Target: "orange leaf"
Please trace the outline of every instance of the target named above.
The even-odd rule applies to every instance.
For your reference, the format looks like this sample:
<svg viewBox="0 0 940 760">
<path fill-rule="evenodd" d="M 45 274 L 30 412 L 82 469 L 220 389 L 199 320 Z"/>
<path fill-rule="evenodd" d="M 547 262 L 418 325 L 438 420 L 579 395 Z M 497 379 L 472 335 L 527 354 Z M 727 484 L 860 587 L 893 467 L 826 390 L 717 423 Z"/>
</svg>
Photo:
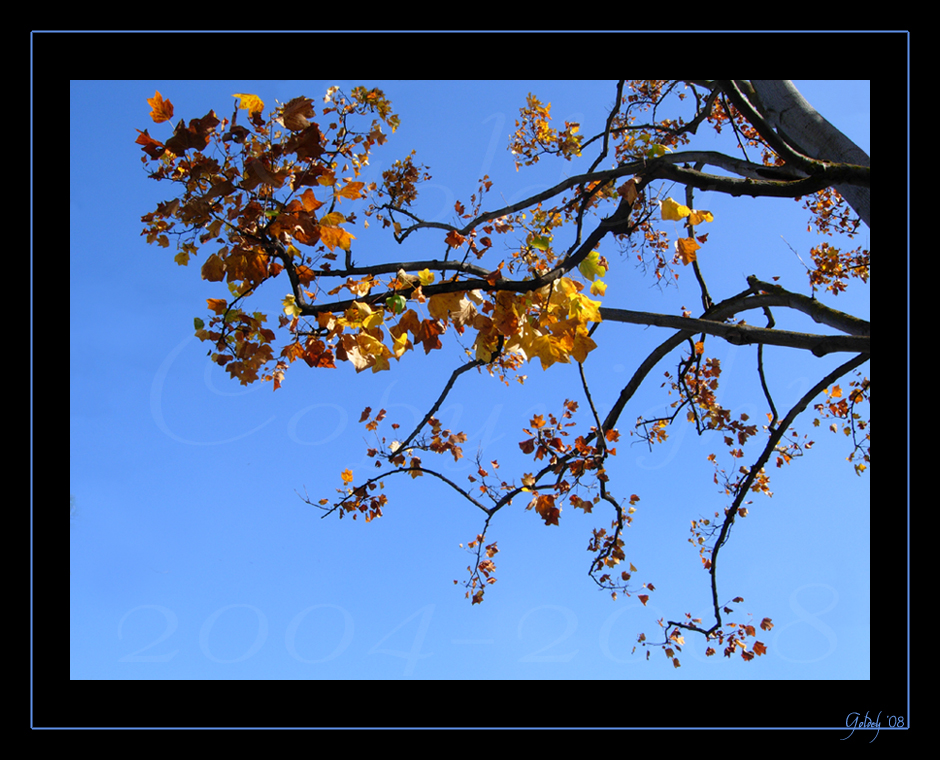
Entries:
<svg viewBox="0 0 940 760">
<path fill-rule="evenodd" d="M 546 525 L 559 525 L 558 521 L 560 513 L 560 509 L 554 506 L 555 495 L 541 495 L 536 498 L 535 509 L 545 522 Z"/>
<path fill-rule="evenodd" d="M 351 470 L 347 469 L 341 472 L 341 477 L 344 483 L 351 483 L 353 479 L 353 474 Z"/>
<path fill-rule="evenodd" d="M 155 91 L 155 96 L 151 99 L 147 100 L 148 104 L 152 106 L 151 117 L 155 123 L 159 123 L 167 121 L 172 118 L 174 111 L 173 104 L 168 100 L 164 100 L 159 91 Z"/>
<path fill-rule="evenodd" d="M 323 203 L 317 200 L 313 192 L 310 188 L 307 188 L 300 197 L 304 210 L 309 213 L 313 212 L 323 205 Z"/>
<path fill-rule="evenodd" d="M 446 236 L 445 241 L 450 247 L 454 248 L 458 247 L 464 242 L 465 238 L 454 230 L 453 230 Z"/>
<path fill-rule="evenodd" d="M 363 196 L 362 192 L 365 182 L 359 182 L 347 181 L 347 184 L 342 188 L 335 191 L 335 195 L 344 198 L 355 200 Z"/>
<path fill-rule="evenodd" d="M 165 151 L 165 147 L 163 143 L 149 136 L 146 129 L 145 131 L 135 130 L 139 132 L 139 136 L 135 142 L 143 146 L 142 150 L 148 154 L 153 159 L 159 159 Z"/>
<path fill-rule="evenodd" d="M 766 645 L 759 641 L 755 641 L 753 648 L 754 652 L 759 656 L 766 654 L 767 650 Z"/>
<path fill-rule="evenodd" d="M 226 309 L 227 303 L 225 299 L 207 299 L 208 309 L 215 312 L 215 313 L 220 315 L 224 313 Z"/>
<path fill-rule="evenodd" d="M 692 238 L 685 237 L 676 241 L 676 246 L 683 264 L 686 265 L 696 260 L 696 252 L 701 246 Z"/>
<path fill-rule="evenodd" d="M 321 240 L 327 247 L 331 251 L 338 246 L 344 250 L 349 250 L 351 245 L 351 240 L 356 237 L 339 227 L 325 226 L 321 226 L 319 229 Z"/>
</svg>

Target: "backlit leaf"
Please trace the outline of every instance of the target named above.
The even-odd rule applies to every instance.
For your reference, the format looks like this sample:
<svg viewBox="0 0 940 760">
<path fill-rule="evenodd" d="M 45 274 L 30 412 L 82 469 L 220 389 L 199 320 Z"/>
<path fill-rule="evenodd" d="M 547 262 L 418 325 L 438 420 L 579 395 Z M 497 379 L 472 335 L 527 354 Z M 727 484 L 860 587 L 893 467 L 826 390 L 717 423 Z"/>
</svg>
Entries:
<svg viewBox="0 0 940 760">
<path fill-rule="evenodd" d="M 262 112 L 264 108 L 264 102 L 257 96 L 252 94 L 236 93 L 232 96 L 240 99 L 239 109 L 248 109 L 249 114 L 253 114 Z"/>
<path fill-rule="evenodd" d="M 156 124 L 170 120 L 173 116 L 174 111 L 173 104 L 168 100 L 164 100 L 160 92 L 156 90 L 154 97 L 146 101 L 152 106 L 151 117 Z"/>
<path fill-rule="evenodd" d="M 669 220 L 678 221 L 692 213 L 689 207 L 680 204 L 670 197 L 661 202 L 661 214 L 663 220 Z"/>
<path fill-rule="evenodd" d="M 598 251 L 592 251 L 578 266 L 580 272 L 590 281 L 594 281 L 596 277 L 604 277 L 606 273 L 606 267 L 599 265 L 600 255 Z"/>
<path fill-rule="evenodd" d="M 297 317 L 301 316 L 301 308 L 299 304 L 297 304 L 295 296 L 293 294 L 289 294 L 282 301 L 284 313 L 291 317 Z"/>
</svg>

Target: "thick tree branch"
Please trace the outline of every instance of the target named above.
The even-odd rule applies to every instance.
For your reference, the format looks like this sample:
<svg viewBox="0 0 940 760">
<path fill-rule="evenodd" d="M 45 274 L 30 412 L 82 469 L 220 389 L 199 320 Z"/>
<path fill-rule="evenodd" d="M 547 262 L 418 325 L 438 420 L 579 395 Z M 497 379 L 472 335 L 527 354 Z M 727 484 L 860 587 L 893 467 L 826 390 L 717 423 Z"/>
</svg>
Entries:
<svg viewBox="0 0 940 760">
<path fill-rule="evenodd" d="M 671 315 L 632 311 L 606 307 L 601 307 L 601 315 L 607 321 L 613 321 L 676 328 L 691 333 L 703 333 L 720 337 L 735 345 L 759 344 L 783 346 L 808 350 L 818 357 L 834 352 L 870 352 L 870 337 L 866 335 L 820 335 L 764 328 L 742 324 L 731 324 L 704 319 L 697 319 Z M 749 304 L 744 308 L 754 308 L 760 304 Z"/>
</svg>

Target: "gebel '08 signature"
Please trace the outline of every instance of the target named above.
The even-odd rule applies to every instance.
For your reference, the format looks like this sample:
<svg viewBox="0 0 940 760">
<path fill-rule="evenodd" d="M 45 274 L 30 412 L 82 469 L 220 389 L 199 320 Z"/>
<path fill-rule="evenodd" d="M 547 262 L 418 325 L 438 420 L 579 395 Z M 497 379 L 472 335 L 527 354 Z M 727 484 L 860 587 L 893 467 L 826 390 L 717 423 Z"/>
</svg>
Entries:
<svg viewBox="0 0 940 760">
<path fill-rule="evenodd" d="M 881 711 L 873 721 L 867 711 L 864 716 L 857 712 L 849 713 L 846 719 L 846 727 L 852 729 L 848 736 L 841 738 L 844 740 L 851 737 L 856 729 L 876 729 L 875 735 L 871 741 L 874 741 L 881 729 Z M 886 718 L 888 727 L 893 728 L 906 728 L 904 716 L 899 716 L 891 715 Z"/>
</svg>

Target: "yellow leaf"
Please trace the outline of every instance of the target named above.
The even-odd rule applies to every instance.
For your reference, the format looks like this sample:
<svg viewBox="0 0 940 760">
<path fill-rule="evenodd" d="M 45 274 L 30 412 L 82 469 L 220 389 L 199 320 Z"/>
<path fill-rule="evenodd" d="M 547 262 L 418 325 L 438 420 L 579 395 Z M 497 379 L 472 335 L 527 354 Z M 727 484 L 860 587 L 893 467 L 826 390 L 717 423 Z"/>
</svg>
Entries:
<svg viewBox="0 0 940 760">
<path fill-rule="evenodd" d="M 588 335 L 586 331 L 582 329 L 575 336 L 573 345 L 571 350 L 571 354 L 574 359 L 580 363 L 584 363 L 588 353 L 598 346 Z"/>
<path fill-rule="evenodd" d="M 235 97 L 240 98 L 241 101 L 239 107 L 241 109 L 247 109 L 249 114 L 260 113 L 264 108 L 264 103 L 258 96 L 250 94 L 237 93 L 232 95 Z"/>
<path fill-rule="evenodd" d="M 450 293 L 434 295 L 427 302 L 429 314 L 433 317 L 442 321 L 447 320 L 451 312 L 459 312 L 461 308 L 461 301 L 464 300 L 464 294 L 460 292 L 455 293 Z"/>
<path fill-rule="evenodd" d="M 589 280 L 594 281 L 596 277 L 603 277 L 606 273 L 606 267 L 599 265 L 599 251 L 592 251 L 579 265 L 579 271 Z"/>
<path fill-rule="evenodd" d="M 384 309 L 379 308 L 375 311 L 367 304 L 360 302 L 354 302 L 352 306 L 344 312 L 344 316 L 337 320 L 341 325 L 354 328 L 368 328 L 378 326 L 384 322 Z"/>
<path fill-rule="evenodd" d="M 400 358 L 407 350 L 412 348 L 412 345 L 407 336 L 407 332 L 403 332 L 397 336 L 392 332 L 393 345 L 392 350 L 396 359 Z"/>
<path fill-rule="evenodd" d="M 430 269 L 426 269 L 418 273 L 419 280 L 422 286 L 427 286 L 434 282 L 435 275 L 428 270 Z"/>
<path fill-rule="evenodd" d="M 606 291 L 606 284 L 601 280 L 596 280 L 591 286 L 590 290 L 591 294 L 603 297 Z"/>
<path fill-rule="evenodd" d="M 301 307 L 296 303 L 296 299 L 293 294 L 289 294 L 282 301 L 284 312 L 291 317 L 297 317 L 301 316 Z"/>
<path fill-rule="evenodd" d="M 704 221 L 708 222 L 712 222 L 714 218 L 711 212 L 702 210 L 692 210 L 690 214 L 689 221 L 690 225 L 696 225 Z"/>
<path fill-rule="evenodd" d="M 321 226 L 329 226 L 334 227 L 346 221 L 344 215 L 338 212 L 332 212 L 322 216 L 319 221 Z"/>
<path fill-rule="evenodd" d="M 353 478 L 353 474 L 351 470 L 347 469 L 341 472 L 341 477 L 344 483 L 348 483 L 352 482 Z"/>
<path fill-rule="evenodd" d="M 601 322 L 602 320 L 599 309 L 601 302 L 592 300 L 580 294 L 574 294 L 569 301 L 569 317 L 576 319 L 582 322 L 592 321 L 593 322 Z"/>
<path fill-rule="evenodd" d="M 679 204 L 673 198 L 668 198 L 661 202 L 661 214 L 663 220 L 670 220 L 677 221 L 689 215 L 691 211 L 689 207 Z"/>
</svg>

